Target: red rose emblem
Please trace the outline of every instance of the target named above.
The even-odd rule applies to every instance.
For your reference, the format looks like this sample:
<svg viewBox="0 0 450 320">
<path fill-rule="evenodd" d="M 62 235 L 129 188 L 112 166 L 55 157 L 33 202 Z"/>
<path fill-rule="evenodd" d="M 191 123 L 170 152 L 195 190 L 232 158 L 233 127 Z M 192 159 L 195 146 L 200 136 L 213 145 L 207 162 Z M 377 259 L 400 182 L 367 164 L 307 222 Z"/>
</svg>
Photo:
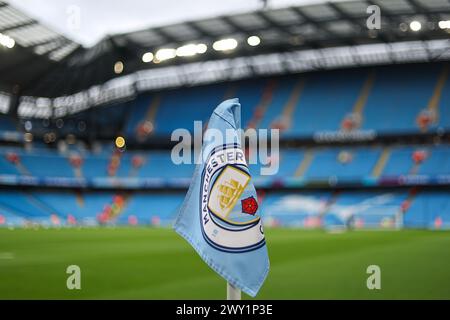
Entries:
<svg viewBox="0 0 450 320">
<path fill-rule="evenodd" d="M 242 200 L 241 199 L 242 211 L 242 212 L 247 214 L 254 215 L 258 209 L 258 204 L 255 198 L 253 196 Z"/>
</svg>

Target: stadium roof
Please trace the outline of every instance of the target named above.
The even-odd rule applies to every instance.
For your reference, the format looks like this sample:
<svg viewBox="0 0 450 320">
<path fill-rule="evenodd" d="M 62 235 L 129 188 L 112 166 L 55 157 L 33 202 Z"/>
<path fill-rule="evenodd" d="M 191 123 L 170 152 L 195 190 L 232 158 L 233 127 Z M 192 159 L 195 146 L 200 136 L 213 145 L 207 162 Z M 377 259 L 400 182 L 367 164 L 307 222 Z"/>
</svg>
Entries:
<svg viewBox="0 0 450 320">
<path fill-rule="evenodd" d="M 329 68 L 342 66 L 431 60 L 436 59 L 448 59 L 450 46 L 449 33 L 450 29 L 439 23 L 450 21 L 450 0 L 364 0 L 358 1 L 330 2 L 319 4 L 249 12 L 175 24 L 108 36 L 91 48 L 83 48 L 19 13 L 4 2 L 0 2 L 0 16 L 11 20 L 9 25 L 0 24 L 0 32 L 15 39 L 18 46 L 10 50 L 0 50 L 0 83 L 11 86 L 16 85 L 21 95 L 45 97 L 57 97 L 75 94 L 117 78 L 114 83 L 126 83 L 129 93 L 133 91 L 189 84 L 191 76 L 187 70 L 222 73 L 219 78 L 209 77 L 209 83 L 227 78 L 236 78 L 235 74 L 223 75 L 223 71 L 239 72 L 238 67 L 248 70 L 245 76 L 307 70 L 314 68 L 292 68 L 288 60 L 293 58 L 292 65 L 314 60 L 317 68 Z M 369 30 L 365 24 L 368 17 L 367 8 L 371 5 L 377 5 L 381 10 L 381 30 Z M 232 50 L 218 51 L 213 48 L 215 42 L 222 39 L 234 39 L 237 47 Z M 284 70 L 271 70 L 274 59 L 283 60 Z M 253 47 L 246 42 L 249 36 L 257 36 L 261 41 Z M 421 30 L 413 30 L 411 21 L 419 22 Z M 148 63 L 143 62 L 144 53 L 148 53 L 145 59 Z M 201 44 L 203 50 L 197 50 Z M 280 58 L 280 54 L 288 55 Z M 175 81 L 169 79 L 180 78 Z"/>
<path fill-rule="evenodd" d="M 80 47 L 80 45 L 46 27 L 3 1 L 0 1 L 0 37 L 8 37 L 14 40 L 10 48 L 0 46 L 0 84 L 10 89 L 15 85 L 26 87 L 32 86 L 33 80 L 45 73 L 75 50 Z"/>
</svg>

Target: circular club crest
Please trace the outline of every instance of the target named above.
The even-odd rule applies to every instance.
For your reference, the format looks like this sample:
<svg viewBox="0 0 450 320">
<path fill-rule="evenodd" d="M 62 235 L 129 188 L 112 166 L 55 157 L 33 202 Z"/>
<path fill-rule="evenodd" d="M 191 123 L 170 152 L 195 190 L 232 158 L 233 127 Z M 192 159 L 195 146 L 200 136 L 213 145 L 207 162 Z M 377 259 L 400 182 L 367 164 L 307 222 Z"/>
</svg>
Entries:
<svg viewBox="0 0 450 320">
<path fill-rule="evenodd" d="M 219 250 L 234 253 L 256 250 L 265 244 L 265 240 L 262 226 L 258 211 L 258 204 L 256 200 L 256 192 L 250 181 L 251 180 L 243 151 L 237 143 L 214 148 L 210 153 L 207 159 L 202 173 L 200 199 L 200 222 L 204 238 L 208 244 Z"/>
</svg>

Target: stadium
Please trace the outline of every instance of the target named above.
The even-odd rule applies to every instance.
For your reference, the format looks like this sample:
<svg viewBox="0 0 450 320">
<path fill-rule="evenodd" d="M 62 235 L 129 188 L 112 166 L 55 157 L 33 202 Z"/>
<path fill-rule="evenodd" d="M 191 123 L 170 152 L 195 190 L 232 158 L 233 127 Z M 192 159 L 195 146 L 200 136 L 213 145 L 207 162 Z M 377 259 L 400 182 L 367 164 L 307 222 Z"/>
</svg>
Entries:
<svg viewBox="0 0 450 320">
<path fill-rule="evenodd" d="M 205 130 L 213 109 L 225 99 L 237 97 L 242 105 L 242 129 L 279 129 L 279 153 L 270 154 L 268 163 L 279 168 L 274 175 L 261 175 L 262 162 L 249 165 L 265 230 L 271 271 L 256 299 L 450 299 L 450 2 L 446 0 L 356 0 L 352 1 L 302 1 L 282 6 L 260 5 L 243 12 L 191 18 L 188 12 L 182 21 L 110 34 L 88 47 L 51 28 L 12 2 L 0 1 L 0 299 L 225 299 L 225 284 L 171 228 L 192 180 L 195 164 L 176 164 L 172 161 L 173 131 L 182 128 L 194 134 L 196 120 L 203 122 L 200 131 Z M 76 264 L 82 269 L 82 290 L 66 289 L 67 266 Z M 380 266 L 383 286 L 378 290 L 369 290 L 366 284 L 368 266 Z M 247 147 L 246 157 L 257 151 Z"/>
</svg>

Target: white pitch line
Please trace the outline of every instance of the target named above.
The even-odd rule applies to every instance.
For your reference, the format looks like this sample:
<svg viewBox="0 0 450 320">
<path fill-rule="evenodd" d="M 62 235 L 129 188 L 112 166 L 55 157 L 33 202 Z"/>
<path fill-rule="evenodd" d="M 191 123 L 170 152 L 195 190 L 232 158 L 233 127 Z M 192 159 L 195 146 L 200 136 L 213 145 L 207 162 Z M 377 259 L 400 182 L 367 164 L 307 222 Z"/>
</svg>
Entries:
<svg viewBox="0 0 450 320">
<path fill-rule="evenodd" d="M 15 258 L 13 253 L 9 252 L 0 252 L 0 260 L 10 260 Z"/>
</svg>

